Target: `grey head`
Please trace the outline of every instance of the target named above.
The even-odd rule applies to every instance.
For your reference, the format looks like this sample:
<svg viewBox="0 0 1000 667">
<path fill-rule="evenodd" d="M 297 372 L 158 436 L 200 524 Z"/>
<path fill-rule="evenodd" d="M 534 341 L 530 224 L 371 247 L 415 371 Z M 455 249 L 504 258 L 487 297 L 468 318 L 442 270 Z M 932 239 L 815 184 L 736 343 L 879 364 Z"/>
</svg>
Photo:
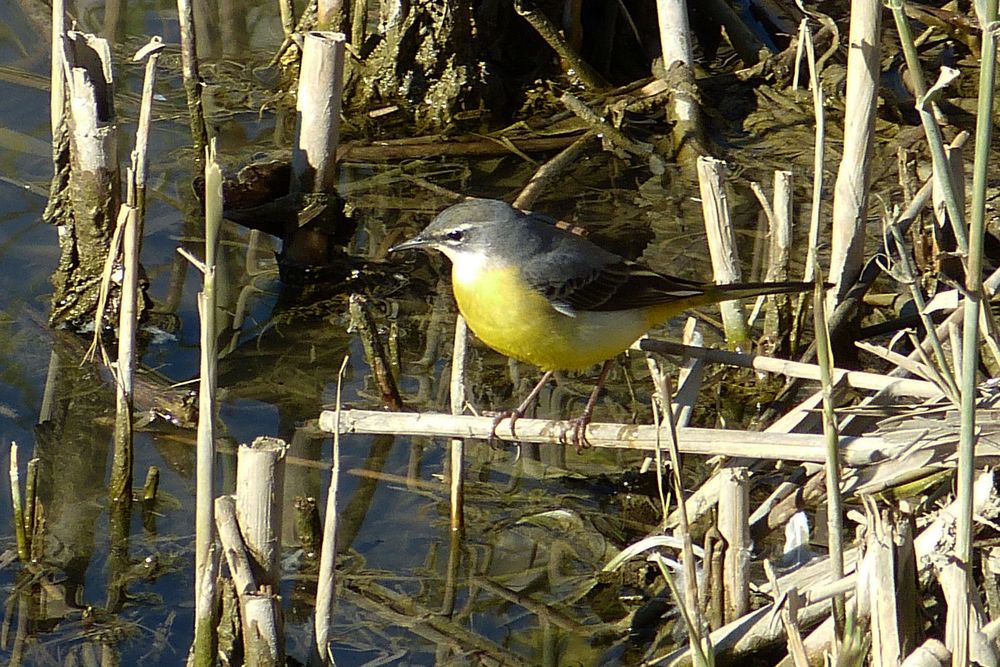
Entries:
<svg viewBox="0 0 1000 667">
<path fill-rule="evenodd" d="M 453 259 L 466 254 L 488 254 L 514 241 L 513 237 L 523 232 L 520 222 L 526 214 L 501 201 L 484 199 L 470 199 L 449 207 L 440 213 L 416 236 L 393 247 L 390 252 L 420 248 L 431 248 L 441 251 Z"/>
<path fill-rule="evenodd" d="M 501 263 L 515 263 L 524 267 L 542 259 L 547 264 L 572 263 L 579 260 L 600 265 L 619 262 L 622 258 L 603 250 L 581 236 L 567 230 L 553 219 L 543 215 L 520 210 L 502 201 L 487 199 L 469 199 L 446 209 L 436 216 L 428 226 L 413 238 L 393 247 L 391 251 L 421 248 L 431 248 L 441 251 L 454 261 L 464 256 L 472 255 Z"/>
</svg>

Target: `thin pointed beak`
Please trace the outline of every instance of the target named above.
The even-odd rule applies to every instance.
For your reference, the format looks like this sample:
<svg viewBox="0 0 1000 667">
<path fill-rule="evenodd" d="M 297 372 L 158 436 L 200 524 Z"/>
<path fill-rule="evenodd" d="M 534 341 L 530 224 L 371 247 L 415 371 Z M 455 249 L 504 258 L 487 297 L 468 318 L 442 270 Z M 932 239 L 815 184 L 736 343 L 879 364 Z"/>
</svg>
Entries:
<svg viewBox="0 0 1000 667">
<path fill-rule="evenodd" d="M 418 235 L 410 239 L 402 242 L 390 248 L 388 252 L 393 253 L 399 251 L 430 247 L 431 243 L 430 241 Z"/>
</svg>

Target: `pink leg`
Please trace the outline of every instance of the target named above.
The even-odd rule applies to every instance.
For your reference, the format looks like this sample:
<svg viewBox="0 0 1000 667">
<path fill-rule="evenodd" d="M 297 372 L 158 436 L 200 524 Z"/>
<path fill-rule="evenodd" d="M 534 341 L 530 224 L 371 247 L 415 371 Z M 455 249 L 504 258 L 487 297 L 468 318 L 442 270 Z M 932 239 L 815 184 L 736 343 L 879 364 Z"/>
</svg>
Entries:
<svg viewBox="0 0 1000 667">
<path fill-rule="evenodd" d="M 586 437 L 586 429 L 591 420 L 598 397 L 613 363 L 615 359 L 609 359 L 604 362 L 596 383 L 581 415 L 570 422 L 571 426 L 563 435 L 562 439 L 564 443 L 569 442 L 568 435 L 572 431 L 572 442 L 576 447 L 578 451 L 589 446 Z"/>
<path fill-rule="evenodd" d="M 491 433 L 491 439 L 497 437 L 496 430 L 498 426 L 504 419 L 509 418 L 510 422 L 511 437 L 516 439 L 515 425 L 517 420 L 523 416 L 535 401 L 543 388 L 552 377 L 554 371 L 547 371 L 536 385 L 520 405 L 515 410 L 502 412 L 494 418 Z"/>
</svg>

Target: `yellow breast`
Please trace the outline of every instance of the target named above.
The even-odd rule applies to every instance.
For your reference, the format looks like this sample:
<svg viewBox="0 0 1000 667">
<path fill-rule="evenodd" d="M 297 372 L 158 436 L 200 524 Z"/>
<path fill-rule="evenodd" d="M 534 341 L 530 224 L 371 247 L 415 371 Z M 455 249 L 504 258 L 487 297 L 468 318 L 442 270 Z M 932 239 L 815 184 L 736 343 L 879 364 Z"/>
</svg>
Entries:
<svg viewBox="0 0 1000 667">
<path fill-rule="evenodd" d="M 472 331 L 488 346 L 510 357 L 537 365 L 544 370 L 577 370 L 586 368 L 613 357 L 626 349 L 660 319 L 660 314 L 649 309 L 608 312 L 578 312 L 574 318 L 555 310 L 545 297 L 529 286 L 516 268 L 479 268 L 459 267 L 457 263 L 453 269 L 453 288 L 458 306 Z"/>
</svg>

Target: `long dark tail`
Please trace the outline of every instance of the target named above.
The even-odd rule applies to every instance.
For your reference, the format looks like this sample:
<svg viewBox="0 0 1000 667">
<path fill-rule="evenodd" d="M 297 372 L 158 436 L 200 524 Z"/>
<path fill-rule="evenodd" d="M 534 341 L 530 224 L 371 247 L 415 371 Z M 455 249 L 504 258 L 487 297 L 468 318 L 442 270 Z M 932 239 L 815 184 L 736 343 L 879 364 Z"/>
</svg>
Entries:
<svg viewBox="0 0 1000 667">
<path fill-rule="evenodd" d="M 717 285 L 706 291 L 717 301 L 756 297 L 762 295 L 767 295 L 802 292 L 813 290 L 816 284 L 809 282 L 803 282 L 786 281 L 780 282 L 737 283 L 729 285 Z"/>
</svg>

